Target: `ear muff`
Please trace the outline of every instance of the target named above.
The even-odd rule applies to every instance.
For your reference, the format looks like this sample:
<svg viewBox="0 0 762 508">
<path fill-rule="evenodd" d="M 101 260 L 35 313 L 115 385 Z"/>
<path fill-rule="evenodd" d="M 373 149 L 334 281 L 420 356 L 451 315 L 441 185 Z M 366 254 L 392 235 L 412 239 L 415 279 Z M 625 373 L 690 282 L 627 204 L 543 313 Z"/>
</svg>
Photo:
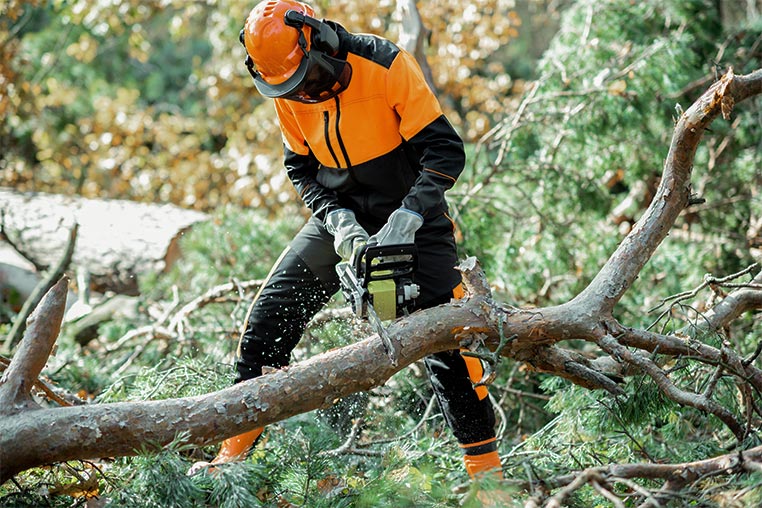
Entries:
<svg viewBox="0 0 762 508">
<path fill-rule="evenodd" d="M 305 24 L 312 29 L 311 41 L 315 48 L 329 55 L 333 55 L 339 50 L 339 40 L 337 32 L 325 22 L 299 12 L 294 10 L 290 10 L 285 13 L 284 21 L 286 25 L 301 29 Z"/>
<path fill-rule="evenodd" d="M 339 39 L 335 30 L 331 28 L 326 22 L 320 22 L 320 28 L 314 31 L 313 32 L 312 41 L 318 49 L 330 55 L 333 55 L 337 53 L 339 48 Z"/>
<path fill-rule="evenodd" d="M 246 57 L 245 58 L 244 63 L 249 72 L 254 79 L 256 73 L 253 60 L 249 54 L 246 48 L 245 41 L 244 36 L 245 38 L 245 29 L 241 29 L 239 33 L 239 41 L 243 46 L 246 53 Z"/>
</svg>

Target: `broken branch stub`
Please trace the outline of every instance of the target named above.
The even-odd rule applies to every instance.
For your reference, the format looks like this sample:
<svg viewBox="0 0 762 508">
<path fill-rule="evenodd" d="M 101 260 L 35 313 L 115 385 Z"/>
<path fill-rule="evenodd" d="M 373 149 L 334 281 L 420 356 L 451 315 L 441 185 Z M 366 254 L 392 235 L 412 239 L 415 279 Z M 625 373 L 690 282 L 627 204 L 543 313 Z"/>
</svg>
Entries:
<svg viewBox="0 0 762 508">
<path fill-rule="evenodd" d="M 24 410 L 39 407 L 31 398 L 31 390 L 50 355 L 59 333 L 65 309 L 68 282 L 68 278 L 64 276 L 46 293 L 28 319 L 26 331 L 17 352 L 0 380 L 0 415 L 12 415 Z"/>
</svg>

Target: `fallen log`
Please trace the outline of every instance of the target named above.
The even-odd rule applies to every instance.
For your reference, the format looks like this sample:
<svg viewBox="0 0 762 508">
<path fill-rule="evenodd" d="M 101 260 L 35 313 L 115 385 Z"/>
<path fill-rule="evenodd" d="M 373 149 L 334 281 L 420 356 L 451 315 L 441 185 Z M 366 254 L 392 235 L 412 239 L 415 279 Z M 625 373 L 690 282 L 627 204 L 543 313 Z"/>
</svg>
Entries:
<svg viewBox="0 0 762 508">
<path fill-rule="evenodd" d="M 104 200 L 42 193 L 20 192 L 7 188 L 0 188 L 0 237 L 10 244 L 40 271 L 56 264 L 68 241 L 68 232 L 75 223 L 79 224 L 78 242 L 70 264 L 73 271 L 84 267 L 89 273 L 91 290 L 101 292 L 110 291 L 133 295 L 138 293 L 137 279 L 140 274 L 165 271 L 180 257 L 179 238 L 193 225 L 209 218 L 206 214 L 167 204 L 161 205 L 120 200 Z"/>
</svg>

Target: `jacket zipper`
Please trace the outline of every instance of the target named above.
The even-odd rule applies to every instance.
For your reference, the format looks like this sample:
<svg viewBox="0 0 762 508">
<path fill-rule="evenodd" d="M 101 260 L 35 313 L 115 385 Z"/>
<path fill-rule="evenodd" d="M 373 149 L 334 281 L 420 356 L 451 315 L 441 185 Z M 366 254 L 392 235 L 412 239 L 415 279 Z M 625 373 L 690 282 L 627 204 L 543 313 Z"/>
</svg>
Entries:
<svg viewBox="0 0 762 508">
<path fill-rule="evenodd" d="M 335 99 L 336 105 L 336 118 L 334 130 L 336 134 L 336 138 L 347 168 L 351 168 L 352 165 L 340 132 L 339 125 L 341 115 L 339 98 L 337 96 Z M 330 133 L 330 116 L 329 111 L 323 111 L 324 129 L 324 134 L 326 145 L 335 163 L 337 168 L 341 168 L 342 166 L 338 159 L 337 155 L 331 142 Z"/>
<path fill-rule="evenodd" d="M 341 167 L 337 157 L 330 140 L 329 118 L 329 114 L 328 110 L 323 112 L 324 126 L 324 134 L 326 145 L 335 163 L 337 168 Z"/>
<path fill-rule="evenodd" d="M 341 115 L 339 98 L 337 95 L 334 99 L 336 104 L 336 124 L 335 129 L 337 138 L 341 151 L 346 163 L 348 169 L 352 167 L 352 165 L 342 138 L 339 128 L 340 115 Z"/>
</svg>

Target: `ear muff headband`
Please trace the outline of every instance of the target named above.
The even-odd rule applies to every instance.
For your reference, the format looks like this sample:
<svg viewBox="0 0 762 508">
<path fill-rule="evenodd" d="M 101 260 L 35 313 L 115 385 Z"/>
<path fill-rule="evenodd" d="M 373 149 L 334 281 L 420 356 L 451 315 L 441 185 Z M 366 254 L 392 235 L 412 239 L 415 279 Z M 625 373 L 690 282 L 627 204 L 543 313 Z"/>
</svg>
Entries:
<svg viewBox="0 0 762 508">
<path fill-rule="evenodd" d="M 294 10 L 288 10 L 283 18 L 286 25 L 294 27 L 301 31 L 302 27 L 306 25 L 313 29 L 312 36 L 312 42 L 319 50 L 332 55 L 338 51 L 339 47 L 339 39 L 337 33 L 326 23 L 307 15 Z"/>
</svg>

